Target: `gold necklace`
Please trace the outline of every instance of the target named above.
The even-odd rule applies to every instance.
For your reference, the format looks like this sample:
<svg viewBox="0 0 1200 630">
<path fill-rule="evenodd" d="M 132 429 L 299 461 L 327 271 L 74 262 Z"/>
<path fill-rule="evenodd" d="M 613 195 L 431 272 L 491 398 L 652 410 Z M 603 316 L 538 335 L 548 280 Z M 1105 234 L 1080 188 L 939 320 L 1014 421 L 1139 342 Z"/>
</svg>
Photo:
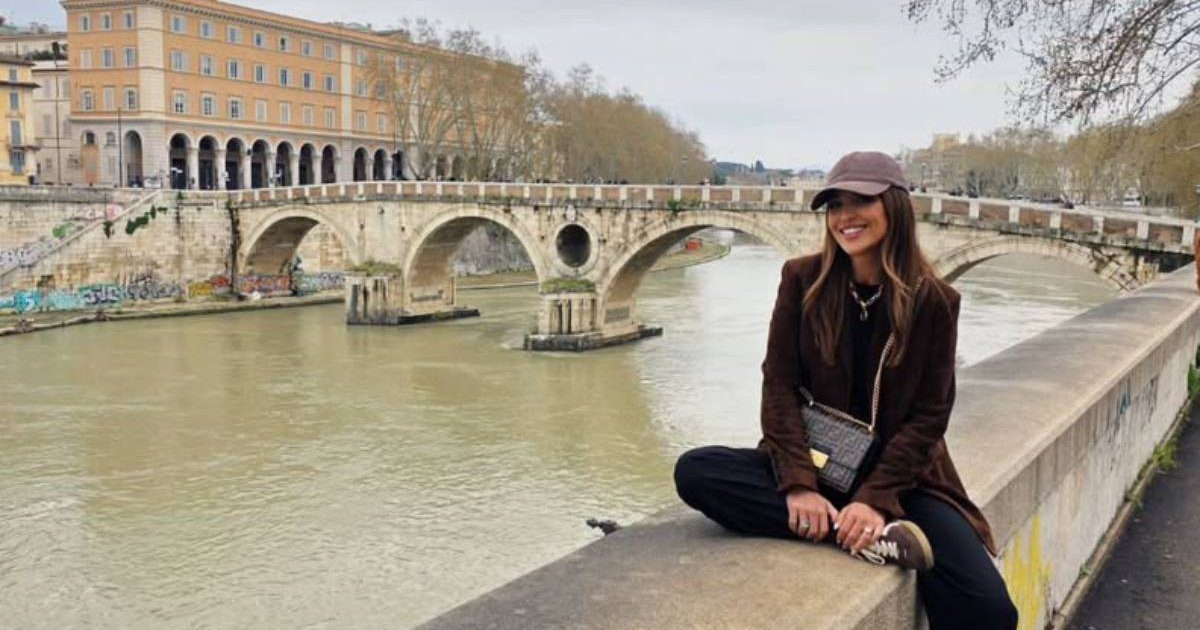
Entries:
<svg viewBox="0 0 1200 630">
<path fill-rule="evenodd" d="M 849 289 L 851 294 L 860 307 L 861 311 L 859 319 L 864 322 L 868 320 L 869 314 L 867 309 L 875 303 L 882 296 L 882 284 L 877 290 L 875 294 L 865 301 L 861 299 L 856 290 L 852 280 L 849 285 Z"/>
</svg>

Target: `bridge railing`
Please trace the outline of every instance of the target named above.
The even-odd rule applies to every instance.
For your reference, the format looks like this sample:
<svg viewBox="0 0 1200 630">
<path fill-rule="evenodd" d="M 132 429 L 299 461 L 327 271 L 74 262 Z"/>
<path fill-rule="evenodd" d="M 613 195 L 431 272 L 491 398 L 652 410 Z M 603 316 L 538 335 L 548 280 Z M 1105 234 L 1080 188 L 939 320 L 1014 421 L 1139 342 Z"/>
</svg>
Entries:
<svg viewBox="0 0 1200 630">
<path fill-rule="evenodd" d="M 742 209 L 788 211 L 806 211 L 816 189 L 759 186 L 560 184 L 489 182 L 364 181 L 225 191 L 186 191 L 187 195 L 226 195 L 234 204 L 248 204 L 331 201 L 374 196 L 421 199 L 468 200 L 519 200 L 531 203 L 597 203 L 678 209 L 704 208 L 730 210 Z M 1190 252 L 1196 227 L 1190 220 L 1102 209 L 1082 208 L 1068 209 L 1049 204 L 989 198 L 968 198 L 913 192 L 914 208 L 919 215 L 960 217 L 964 220 L 1102 235 L 1174 246 Z"/>
</svg>

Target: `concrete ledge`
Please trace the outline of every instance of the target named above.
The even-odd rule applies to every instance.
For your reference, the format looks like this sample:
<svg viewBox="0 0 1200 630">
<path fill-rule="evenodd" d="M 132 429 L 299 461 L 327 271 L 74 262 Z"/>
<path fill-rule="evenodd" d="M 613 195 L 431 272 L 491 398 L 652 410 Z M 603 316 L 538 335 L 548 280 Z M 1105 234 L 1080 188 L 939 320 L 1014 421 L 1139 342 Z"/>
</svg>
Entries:
<svg viewBox="0 0 1200 630">
<path fill-rule="evenodd" d="M 1187 373 L 1200 342 L 1200 301 L 1191 265 L 1140 290 L 1100 306 L 959 373 L 958 400 L 947 439 L 966 486 L 991 521 L 1002 550 L 999 564 L 1021 614 L 1021 628 L 1042 628 L 1065 597 L 1125 499 L 1125 493 L 1187 400 Z M 833 547 L 732 536 L 681 505 L 675 505 L 427 622 L 425 628 L 583 628 L 800 627 L 806 630 L 865 628 L 913 628 L 919 623 L 914 576 L 892 568 L 877 568 L 850 558 Z"/>
<path fill-rule="evenodd" d="M 535 351 L 586 351 L 634 341 L 655 336 L 661 336 L 663 331 L 662 326 L 639 324 L 636 329 L 626 333 L 606 336 L 599 332 L 594 332 L 575 334 L 561 334 L 553 335 L 527 334 L 524 341 L 524 349 Z"/>
<path fill-rule="evenodd" d="M 448 320 L 480 316 L 480 312 L 477 308 L 461 307 L 455 307 L 451 310 L 415 315 L 404 315 L 392 317 L 387 317 L 358 321 L 347 321 L 347 325 L 405 325 L 436 321 Z"/>
</svg>

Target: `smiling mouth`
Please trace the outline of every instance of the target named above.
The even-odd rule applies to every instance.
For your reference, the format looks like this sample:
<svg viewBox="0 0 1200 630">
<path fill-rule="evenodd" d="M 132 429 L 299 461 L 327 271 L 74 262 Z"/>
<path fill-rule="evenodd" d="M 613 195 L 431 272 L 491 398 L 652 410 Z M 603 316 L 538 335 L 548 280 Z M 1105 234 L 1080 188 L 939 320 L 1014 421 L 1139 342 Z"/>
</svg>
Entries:
<svg viewBox="0 0 1200 630">
<path fill-rule="evenodd" d="M 842 235 L 849 236 L 857 235 L 864 230 L 866 226 L 850 226 L 839 229 L 839 231 Z"/>
</svg>

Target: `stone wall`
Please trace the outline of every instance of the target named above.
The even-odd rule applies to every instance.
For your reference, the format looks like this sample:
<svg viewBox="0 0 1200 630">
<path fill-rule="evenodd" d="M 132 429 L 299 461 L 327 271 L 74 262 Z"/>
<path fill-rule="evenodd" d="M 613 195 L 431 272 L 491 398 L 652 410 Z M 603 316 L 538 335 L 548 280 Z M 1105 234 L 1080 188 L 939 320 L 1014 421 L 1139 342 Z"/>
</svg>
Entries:
<svg viewBox="0 0 1200 630">
<path fill-rule="evenodd" d="M 228 287 L 229 217 L 224 208 L 210 202 L 177 205 L 169 194 L 163 194 L 156 203 L 147 203 L 124 214 L 110 212 L 88 225 L 67 244 L 27 266 L 8 272 L 0 289 L 0 310 L 30 311 L 87 309 L 116 306 L 132 301 L 177 300 L 212 295 L 212 288 Z M 0 217 L 7 217 L 10 222 L 3 224 L 5 233 L 41 209 L 27 207 L 0 210 Z M 105 229 L 105 216 L 112 223 Z M 133 226 L 140 218 L 145 224 Z"/>
<path fill-rule="evenodd" d="M 1042 628 L 1061 605 L 1120 508 L 1131 485 L 1188 400 L 1188 374 L 1200 343 L 1200 299 L 1195 292 L 1195 268 L 1189 266 L 1123 297 L 1115 299 L 958 373 L 958 396 L 947 439 L 967 490 L 988 516 L 1002 550 L 998 563 L 1021 614 L 1021 629 Z M 675 505 L 430 621 L 428 628 L 631 627 L 801 627 L 806 629 L 913 628 L 921 624 L 913 574 L 866 564 L 831 546 L 733 536 L 681 505 Z"/>
<path fill-rule="evenodd" d="M 127 194 L 115 193 L 110 189 L 58 189 L 52 194 L 45 188 L 23 186 L 18 188 L 0 187 L 0 274 L 15 267 L 32 261 L 61 242 L 86 228 L 118 214 L 136 199 Z"/>
</svg>

